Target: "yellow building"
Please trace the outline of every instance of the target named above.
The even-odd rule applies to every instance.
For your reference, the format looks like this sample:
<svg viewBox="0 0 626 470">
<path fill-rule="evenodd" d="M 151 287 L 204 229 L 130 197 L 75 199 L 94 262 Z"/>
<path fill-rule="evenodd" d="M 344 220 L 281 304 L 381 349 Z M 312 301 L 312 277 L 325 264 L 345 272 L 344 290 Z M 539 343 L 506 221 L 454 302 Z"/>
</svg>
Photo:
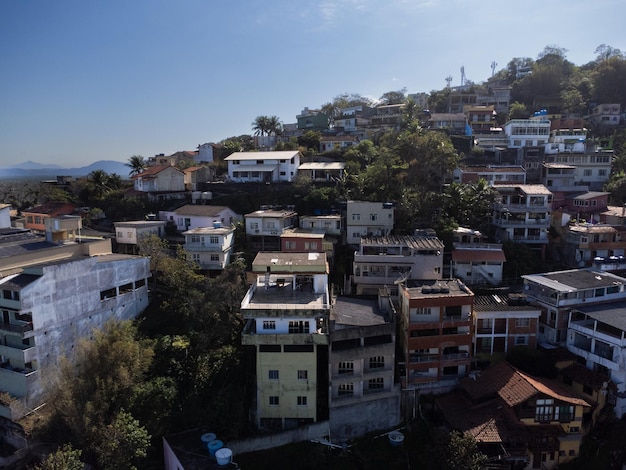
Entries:
<svg viewBox="0 0 626 470">
<path fill-rule="evenodd" d="M 254 347 L 256 358 L 256 401 L 253 411 L 255 424 L 262 429 L 278 429 L 293 428 L 300 424 L 314 422 L 327 417 L 328 411 L 327 382 L 329 297 L 328 286 L 328 265 L 325 253 L 301 253 L 259 252 L 253 262 L 252 269 L 254 276 L 252 284 L 241 305 L 241 312 L 246 322 L 242 338 L 242 344 Z"/>
</svg>

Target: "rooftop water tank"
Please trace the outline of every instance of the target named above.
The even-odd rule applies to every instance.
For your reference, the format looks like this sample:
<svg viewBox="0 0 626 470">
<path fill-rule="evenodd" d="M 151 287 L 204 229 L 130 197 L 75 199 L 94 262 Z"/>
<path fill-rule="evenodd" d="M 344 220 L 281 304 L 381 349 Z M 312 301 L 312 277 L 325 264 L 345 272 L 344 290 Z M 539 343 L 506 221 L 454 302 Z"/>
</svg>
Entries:
<svg viewBox="0 0 626 470">
<path fill-rule="evenodd" d="M 216 460 L 218 465 L 222 465 L 222 466 L 230 464 L 232 460 L 232 451 L 228 448 L 222 448 L 218 450 L 215 453 Z"/>
<path fill-rule="evenodd" d="M 389 441 L 392 446 L 397 447 L 402 446 L 404 439 L 404 434 L 399 431 L 393 431 L 388 434 Z"/>
<path fill-rule="evenodd" d="M 223 443 L 220 439 L 215 439 L 208 443 L 207 448 L 208 446 L 209 454 L 214 457 L 216 452 L 217 451 L 223 447 Z"/>
<path fill-rule="evenodd" d="M 209 432 L 207 433 L 202 434 L 201 439 L 202 443 L 206 446 L 212 441 L 216 439 L 216 434 L 214 433 Z"/>
<path fill-rule="evenodd" d="M 216 220 L 214 221 L 213 222 L 213 228 L 221 228 L 221 221 Z"/>
</svg>

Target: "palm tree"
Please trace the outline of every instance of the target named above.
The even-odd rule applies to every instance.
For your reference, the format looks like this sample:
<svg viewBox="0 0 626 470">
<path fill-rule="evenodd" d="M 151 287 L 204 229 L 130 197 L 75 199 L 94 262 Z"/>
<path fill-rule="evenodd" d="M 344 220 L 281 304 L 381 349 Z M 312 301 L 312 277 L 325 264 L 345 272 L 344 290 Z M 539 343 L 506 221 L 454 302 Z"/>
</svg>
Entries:
<svg viewBox="0 0 626 470">
<path fill-rule="evenodd" d="M 258 116 L 252 124 L 252 130 L 254 131 L 254 135 L 259 136 L 263 136 L 267 134 L 269 135 L 269 129 L 270 129 L 268 116 Z"/>
<path fill-rule="evenodd" d="M 93 171 L 89 173 L 88 178 L 91 182 L 94 188 L 94 194 L 98 197 L 102 197 L 102 195 L 110 191 L 109 182 L 109 175 L 103 170 L 99 169 Z"/>
<path fill-rule="evenodd" d="M 283 128 L 282 123 L 278 117 L 276 116 L 270 116 L 268 119 L 267 123 L 268 127 L 267 134 L 270 135 L 278 135 L 282 134 Z"/>
<path fill-rule="evenodd" d="M 140 173 L 147 167 L 147 163 L 143 156 L 139 155 L 134 155 L 129 158 L 129 162 L 125 164 L 127 166 L 131 168 L 129 175 L 132 176 L 136 175 Z"/>
</svg>

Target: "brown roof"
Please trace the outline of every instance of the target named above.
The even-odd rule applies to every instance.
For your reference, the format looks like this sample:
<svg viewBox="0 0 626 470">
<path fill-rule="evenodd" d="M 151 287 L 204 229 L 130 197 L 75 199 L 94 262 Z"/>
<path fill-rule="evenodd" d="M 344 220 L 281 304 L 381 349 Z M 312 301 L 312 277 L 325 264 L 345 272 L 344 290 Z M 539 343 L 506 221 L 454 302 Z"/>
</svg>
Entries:
<svg viewBox="0 0 626 470">
<path fill-rule="evenodd" d="M 503 250 L 474 249 L 454 249 L 452 252 L 452 259 L 455 261 L 465 262 L 474 261 L 490 261 L 505 262 L 506 258 Z"/>
<path fill-rule="evenodd" d="M 516 406 L 538 394 L 543 394 L 564 402 L 584 406 L 591 406 L 587 401 L 563 384 L 544 378 L 535 378 L 516 369 L 505 360 L 484 371 L 476 378 L 468 377 L 460 380 L 460 384 L 475 402 L 491 396 L 497 395 L 509 406 Z"/>
<path fill-rule="evenodd" d="M 21 212 L 26 213 L 42 214 L 51 215 L 62 215 L 71 214 L 75 210 L 75 206 L 73 204 L 65 202 L 47 202 L 47 203 L 33 207 Z"/>
<path fill-rule="evenodd" d="M 157 165 L 148 167 L 140 173 L 132 176 L 132 180 L 133 179 L 140 177 L 144 178 L 149 177 L 153 177 L 159 173 L 169 168 L 173 168 L 175 170 L 181 172 L 177 168 L 169 165 Z"/>
</svg>

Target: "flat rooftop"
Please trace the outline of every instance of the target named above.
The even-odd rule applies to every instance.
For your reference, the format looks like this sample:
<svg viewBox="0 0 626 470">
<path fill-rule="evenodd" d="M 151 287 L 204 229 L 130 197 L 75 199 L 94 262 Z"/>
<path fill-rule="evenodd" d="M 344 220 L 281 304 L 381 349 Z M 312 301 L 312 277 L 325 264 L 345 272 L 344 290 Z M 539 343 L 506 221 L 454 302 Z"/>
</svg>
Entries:
<svg viewBox="0 0 626 470">
<path fill-rule="evenodd" d="M 388 324 L 391 318 L 379 309 L 377 300 L 346 297 L 337 297 L 331 309 L 330 319 L 339 325 L 354 326 L 368 326 Z"/>
<path fill-rule="evenodd" d="M 598 321 L 626 332 L 626 301 L 618 301 L 614 302 L 593 305 L 577 306 L 575 309 Z"/>
<path fill-rule="evenodd" d="M 281 286 L 277 285 L 272 285 L 266 289 L 263 285 L 257 285 L 250 299 L 246 302 L 242 303 L 242 308 L 248 309 L 269 310 L 323 310 L 328 308 L 326 293 L 318 293 L 305 289 L 294 289 L 290 283 Z"/>
<path fill-rule="evenodd" d="M 473 292 L 461 282 L 456 279 L 438 280 L 414 280 L 410 279 L 406 281 L 406 290 L 410 299 L 423 298 L 460 297 L 473 296 Z"/>
<path fill-rule="evenodd" d="M 576 290 L 583 290 L 604 287 L 610 287 L 616 285 L 626 284 L 626 278 L 602 271 L 598 271 L 591 269 L 575 269 L 538 274 L 524 275 L 521 277 L 525 280 L 539 284 L 561 292 L 568 292 Z"/>
<path fill-rule="evenodd" d="M 324 274 L 328 272 L 328 265 L 325 252 L 318 253 L 298 252 L 258 252 L 252 263 L 252 271 L 257 272 L 266 272 L 269 266 L 272 273 L 286 272 L 304 272 Z"/>
</svg>

